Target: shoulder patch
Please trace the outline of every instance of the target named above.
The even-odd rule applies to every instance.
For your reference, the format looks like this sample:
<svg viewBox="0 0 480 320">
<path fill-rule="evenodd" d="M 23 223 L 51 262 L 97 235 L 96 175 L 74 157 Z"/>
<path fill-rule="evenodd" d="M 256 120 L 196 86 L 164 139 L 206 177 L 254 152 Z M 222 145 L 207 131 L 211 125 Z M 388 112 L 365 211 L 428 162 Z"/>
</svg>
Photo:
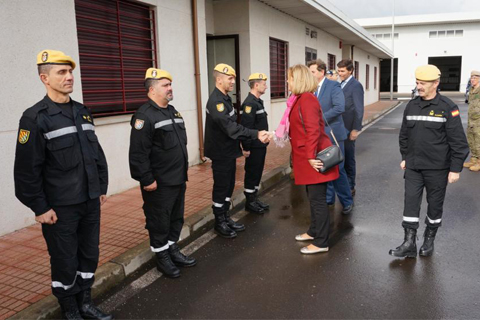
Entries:
<svg viewBox="0 0 480 320">
<path fill-rule="evenodd" d="M 220 103 L 216 105 L 216 107 L 219 112 L 223 112 L 225 109 L 224 104 L 222 103 Z"/>
<path fill-rule="evenodd" d="M 451 113 L 452 117 L 460 116 L 459 115 L 459 111 L 457 108 L 455 111 L 454 109 Z"/>
<path fill-rule="evenodd" d="M 134 125 L 135 129 L 140 130 L 144 127 L 144 120 L 136 119 L 135 123 Z"/>
<path fill-rule="evenodd" d="M 250 112 L 251 114 L 252 107 L 250 106 L 246 106 L 245 109 L 245 113 L 249 114 Z"/>
<path fill-rule="evenodd" d="M 30 134 L 30 131 L 22 129 L 20 129 L 18 139 L 18 141 L 20 144 L 24 144 L 28 142 Z"/>
</svg>

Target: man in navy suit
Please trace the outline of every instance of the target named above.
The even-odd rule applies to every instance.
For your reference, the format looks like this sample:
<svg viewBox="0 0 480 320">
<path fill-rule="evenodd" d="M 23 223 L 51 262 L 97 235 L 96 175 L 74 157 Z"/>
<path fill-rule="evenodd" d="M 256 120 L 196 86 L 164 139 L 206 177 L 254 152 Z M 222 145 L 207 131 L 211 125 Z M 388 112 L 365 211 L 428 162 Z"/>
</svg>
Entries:
<svg viewBox="0 0 480 320">
<path fill-rule="evenodd" d="M 341 80 L 341 85 L 345 98 L 345 112 L 343 116 L 344 125 L 348 132 L 348 137 L 345 141 L 345 168 L 350 186 L 352 195 L 355 196 L 355 182 L 356 172 L 355 149 L 355 142 L 362 128 L 362 123 L 364 111 L 364 93 L 363 86 L 352 75 L 354 68 L 352 60 L 344 59 L 337 64 L 339 76 Z"/>
<path fill-rule="evenodd" d="M 345 154 L 344 147 L 344 142 L 347 138 L 347 132 L 344 126 L 342 115 L 345 110 L 345 101 L 343 93 L 339 83 L 335 81 L 330 80 L 325 77 L 326 69 L 326 64 L 320 59 L 309 61 L 307 65 L 318 82 L 318 87 L 315 93 L 321 106 L 323 114 L 328 124 L 325 122 L 325 131 L 329 136 L 333 144 L 336 144 L 332 136 L 332 130 L 343 154 Z M 344 167 L 344 161 L 339 166 L 339 171 L 340 175 L 338 179 L 328 183 L 327 194 L 327 203 L 332 206 L 335 202 L 335 195 L 336 193 L 343 207 L 342 213 L 347 214 L 351 213 L 353 209 L 353 199 L 350 188 L 348 179 Z"/>
</svg>

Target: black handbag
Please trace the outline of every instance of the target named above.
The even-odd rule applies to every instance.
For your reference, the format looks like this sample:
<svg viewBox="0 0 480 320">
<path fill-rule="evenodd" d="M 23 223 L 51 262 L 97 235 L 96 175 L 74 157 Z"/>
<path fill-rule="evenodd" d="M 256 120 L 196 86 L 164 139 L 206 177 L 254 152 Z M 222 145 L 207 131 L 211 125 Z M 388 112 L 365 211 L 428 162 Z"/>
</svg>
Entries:
<svg viewBox="0 0 480 320">
<path fill-rule="evenodd" d="M 319 171 L 323 173 L 344 161 L 344 157 L 332 129 L 331 128 L 331 133 L 333 138 L 335 142 L 335 145 L 330 146 L 318 152 L 316 156 L 316 160 L 322 161 L 323 167 Z M 299 113 L 303 128 L 304 128 L 305 134 L 307 133 L 306 130 L 301 112 L 301 107 L 299 104 Z M 325 123 L 329 126 L 329 123 L 321 112 Z"/>
</svg>

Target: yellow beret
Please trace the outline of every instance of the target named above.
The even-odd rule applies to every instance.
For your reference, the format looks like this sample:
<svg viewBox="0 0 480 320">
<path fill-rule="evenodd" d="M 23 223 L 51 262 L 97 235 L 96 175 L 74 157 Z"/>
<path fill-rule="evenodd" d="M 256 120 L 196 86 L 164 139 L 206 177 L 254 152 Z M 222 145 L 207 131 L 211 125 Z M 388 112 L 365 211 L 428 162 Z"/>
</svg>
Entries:
<svg viewBox="0 0 480 320">
<path fill-rule="evenodd" d="M 417 80 L 424 81 L 434 81 L 440 78 L 441 74 L 440 70 L 435 66 L 433 65 L 425 65 L 417 68 L 415 72 L 415 76 Z"/>
<path fill-rule="evenodd" d="M 76 64 L 73 59 L 69 56 L 65 55 L 63 52 L 54 50 L 43 50 L 37 54 L 37 65 L 50 64 L 66 65 L 67 64 L 71 65 L 74 70 L 76 66 Z"/>
<path fill-rule="evenodd" d="M 254 73 L 249 76 L 248 81 L 255 80 L 267 80 L 267 75 L 263 73 Z"/>
<path fill-rule="evenodd" d="M 230 66 L 226 64 L 222 63 L 220 63 L 215 66 L 214 70 L 227 75 L 236 77 L 236 73 L 234 69 Z"/>
<path fill-rule="evenodd" d="M 472 71 L 471 72 L 471 76 L 480 76 L 480 71 L 474 70 Z"/>
<path fill-rule="evenodd" d="M 145 79 L 157 79 L 157 80 L 165 78 L 171 80 L 169 81 L 173 81 L 173 79 L 170 73 L 164 70 L 153 68 L 148 68 L 145 75 Z"/>
</svg>

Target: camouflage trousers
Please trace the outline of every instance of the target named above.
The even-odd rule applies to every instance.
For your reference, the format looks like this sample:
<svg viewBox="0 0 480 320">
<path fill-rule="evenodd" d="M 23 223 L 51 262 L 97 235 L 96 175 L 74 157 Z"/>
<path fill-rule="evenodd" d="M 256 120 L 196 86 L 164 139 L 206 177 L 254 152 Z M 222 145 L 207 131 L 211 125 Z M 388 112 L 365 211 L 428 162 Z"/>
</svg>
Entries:
<svg viewBox="0 0 480 320">
<path fill-rule="evenodd" d="M 467 129 L 467 137 L 470 150 L 472 159 L 473 158 L 475 158 L 479 159 L 480 157 L 480 121 L 469 121 Z"/>
</svg>

